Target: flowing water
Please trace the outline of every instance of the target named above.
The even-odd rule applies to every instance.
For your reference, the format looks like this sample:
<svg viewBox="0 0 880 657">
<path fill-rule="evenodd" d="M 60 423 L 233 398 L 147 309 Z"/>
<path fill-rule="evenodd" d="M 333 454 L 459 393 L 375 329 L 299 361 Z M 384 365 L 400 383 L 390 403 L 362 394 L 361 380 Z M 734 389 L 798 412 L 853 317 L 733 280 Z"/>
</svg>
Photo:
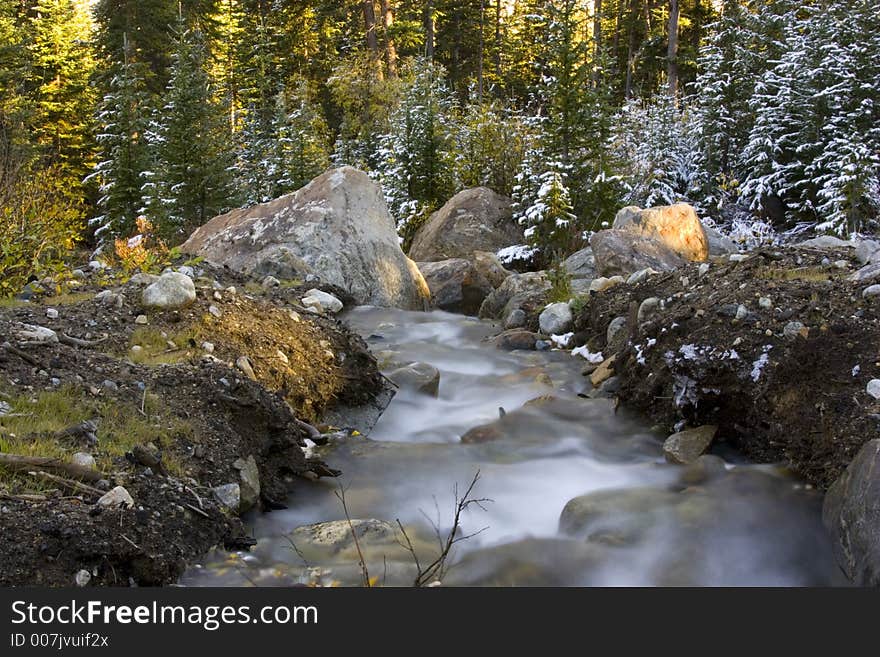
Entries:
<svg viewBox="0 0 880 657">
<path fill-rule="evenodd" d="M 397 521 L 404 527 L 422 568 L 436 557 L 449 532 L 456 503 L 479 471 L 472 496 L 488 500 L 465 508 L 455 543 L 439 580 L 450 585 L 823 585 L 840 583 L 820 518 L 821 496 L 779 468 L 742 463 L 731 452 L 696 466 L 677 466 L 664 463 L 661 435 L 609 400 L 578 397 L 590 385 L 581 373 L 583 362 L 564 352 L 502 352 L 484 342 L 496 329 L 486 322 L 441 312 L 423 313 L 361 307 L 348 314 L 345 320 L 364 337 L 385 369 L 413 361 L 429 362 L 442 373 L 438 397 L 401 389 L 368 437 L 343 435 L 313 452 L 344 473 L 340 479 L 298 483 L 289 501 L 290 509 L 247 517 L 258 544 L 248 553 L 215 552 L 185 574 L 180 583 L 192 586 L 327 584 L 358 585 L 364 582 L 357 551 L 364 555 L 369 578 L 381 585 L 410 585 L 418 571 Z M 361 540 L 354 546 L 348 524 L 315 540 L 316 533 L 295 528 L 347 518 L 340 497 L 342 487 L 350 519 L 380 519 L 388 523 L 355 524 Z M 459 438 L 472 427 L 491 423 L 496 441 L 463 445 Z"/>
</svg>

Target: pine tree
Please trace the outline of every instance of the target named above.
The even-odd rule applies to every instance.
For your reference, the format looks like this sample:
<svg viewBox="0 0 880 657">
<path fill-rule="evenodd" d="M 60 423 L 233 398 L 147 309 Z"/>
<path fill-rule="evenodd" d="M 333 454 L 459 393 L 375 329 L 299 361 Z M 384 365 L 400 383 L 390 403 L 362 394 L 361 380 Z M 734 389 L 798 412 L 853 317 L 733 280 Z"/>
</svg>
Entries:
<svg viewBox="0 0 880 657">
<path fill-rule="evenodd" d="M 290 90 L 279 94 L 276 118 L 278 125 L 278 140 L 281 151 L 282 175 L 279 181 L 282 193 L 299 189 L 325 170 L 329 165 L 329 130 L 319 108 L 312 99 L 312 95 L 305 79 L 301 78 L 292 82 Z"/>
<path fill-rule="evenodd" d="M 181 21 L 168 85 L 161 109 L 155 113 L 149 135 L 155 165 L 144 189 L 147 196 L 148 217 L 161 235 L 174 241 L 184 238 L 196 227 L 230 207 L 232 196 L 230 169 L 232 163 L 223 110 L 213 102 L 210 81 L 205 70 L 206 52 L 203 36 L 199 31 L 187 29 Z"/>
<path fill-rule="evenodd" d="M 557 171 L 548 171 L 541 176 L 541 184 L 534 203 L 523 213 L 523 222 L 525 226 L 524 235 L 530 244 L 541 249 L 547 262 L 559 262 L 572 248 L 572 227 L 578 218 L 572 213 L 573 209 L 569 192 L 562 174 Z"/>
<path fill-rule="evenodd" d="M 96 233 L 102 240 L 132 233 L 138 216 L 144 211 L 144 198 L 141 190 L 143 183 L 142 175 L 147 169 L 149 160 L 145 138 L 149 117 L 149 102 L 141 66 L 126 57 L 116 68 L 110 80 L 110 91 L 104 98 L 97 116 L 99 127 L 97 138 L 101 151 L 100 160 L 90 177 L 98 180 L 100 196 L 98 206 L 101 213 L 89 222 L 96 227 Z"/>
</svg>

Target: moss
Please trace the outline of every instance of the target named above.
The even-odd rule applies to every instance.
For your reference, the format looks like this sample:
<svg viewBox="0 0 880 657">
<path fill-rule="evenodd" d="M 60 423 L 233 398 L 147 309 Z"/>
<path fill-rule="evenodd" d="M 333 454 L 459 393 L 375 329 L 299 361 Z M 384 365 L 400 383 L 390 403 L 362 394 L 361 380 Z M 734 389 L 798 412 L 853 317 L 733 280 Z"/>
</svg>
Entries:
<svg viewBox="0 0 880 657">
<path fill-rule="evenodd" d="M 170 474 L 184 475 L 182 464 L 175 454 L 181 444 L 194 441 L 193 428 L 185 421 L 164 411 L 157 396 L 148 393 L 143 396 L 143 411 L 139 405 L 114 399 L 96 399 L 74 386 L 67 386 L 55 391 L 46 391 L 33 395 L 5 396 L 12 407 L 10 414 L 0 418 L 0 451 L 27 456 L 52 457 L 67 461 L 76 451 L 85 451 L 85 446 L 69 442 L 59 437 L 59 432 L 86 420 L 96 420 L 98 444 L 90 450 L 96 460 L 98 469 L 107 472 L 117 468 L 119 459 L 137 444 L 146 444 L 151 442 L 163 451 L 163 463 Z M 0 490 L 5 488 L 15 492 L 39 492 L 46 489 L 40 482 L 26 475 L 9 473 L 0 468 Z"/>
</svg>

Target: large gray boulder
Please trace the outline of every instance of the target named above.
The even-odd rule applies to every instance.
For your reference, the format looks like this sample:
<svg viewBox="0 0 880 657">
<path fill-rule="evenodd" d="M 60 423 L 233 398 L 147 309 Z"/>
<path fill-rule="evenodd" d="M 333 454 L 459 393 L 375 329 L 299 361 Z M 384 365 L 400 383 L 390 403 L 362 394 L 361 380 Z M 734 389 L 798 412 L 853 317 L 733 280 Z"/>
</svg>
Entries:
<svg viewBox="0 0 880 657">
<path fill-rule="evenodd" d="M 452 259 L 434 262 L 419 263 L 418 266 L 430 288 L 432 306 L 446 311 L 476 316 L 485 298 L 494 291 L 493 285 L 478 271 L 473 263 L 464 259 Z"/>
<path fill-rule="evenodd" d="M 858 585 L 867 586 L 880 586 L 880 439 L 874 439 L 864 445 L 844 472 L 827 491 L 823 508 L 823 521 L 830 533 L 835 555 L 839 565 L 849 579 Z"/>
<path fill-rule="evenodd" d="M 493 292 L 484 300 L 479 312 L 479 317 L 486 319 L 499 319 L 505 322 L 512 313 L 518 310 L 524 311 L 527 316 L 534 313 L 537 309 L 544 306 L 552 286 L 545 272 L 530 272 L 513 275 L 504 280 L 501 286 Z"/>
<path fill-rule="evenodd" d="M 326 282 L 340 287 L 351 295 L 356 303 L 410 309 L 423 309 L 431 293 L 415 264 L 406 257 L 400 248 L 394 222 L 388 212 L 381 189 L 366 174 L 349 166 L 326 172 L 298 191 L 270 202 L 234 211 L 214 218 L 194 232 L 181 248 L 184 252 L 201 256 L 209 261 L 247 274 L 294 278 L 313 272 Z"/>
<path fill-rule="evenodd" d="M 416 233 L 409 254 L 412 259 L 419 262 L 436 261 L 457 258 L 471 259 L 476 251 L 496 252 L 500 249 L 517 243 L 522 240 L 522 230 L 513 220 L 510 199 L 500 195 L 485 187 L 463 190 L 451 199 L 441 208 L 430 216 L 428 220 Z"/>
<path fill-rule="evenodd" d="M 631 232 L 660 241 L 682 258 L 689 261 L 706 261 L 709 255 L 709 243 L 705 230 L 693 207 L 684 202 L 669 206 L 662 206 L 643 209 L 633 206 L 625 207 L 617 213 L 612 228 Z"/>
<path fill-rule="evenodd" d="M 596 260 L 591 248 L 587 247 L 578 251 L 566 258 L 563 264 L 564 268 L 571 278 L 576 280 L 583 279 L 592 279 L 596 278 Z"/>
<path fill-rule="evenodd" d="M 600 276 L 607 277 L 618 275 L 626 277 L 635 272 L 649 268 L 659 272 L 673 270 L 683 265 L 685 261 L 668 247 L 658 240 L 630 231 L 612 229 L 597 232 L 592 235 L 590 242 L 596 261 L 597 272 Z"/>
<path fill-rule="evenodd" d="M 704 226 L 704 228 L 708 242 L 709 256 L 719 256 L 739 252 L 739 247 L 733 240 L 723 234 L 715 228 Z"/>
</svg>

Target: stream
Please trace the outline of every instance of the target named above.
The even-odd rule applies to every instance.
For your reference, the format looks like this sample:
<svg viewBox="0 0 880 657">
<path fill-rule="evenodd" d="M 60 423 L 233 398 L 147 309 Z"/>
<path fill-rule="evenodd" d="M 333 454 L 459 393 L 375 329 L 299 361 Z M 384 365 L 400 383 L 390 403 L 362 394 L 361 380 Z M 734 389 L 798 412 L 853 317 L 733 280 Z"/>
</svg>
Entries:
<svg viewBox="0 0 880 657">
<path fill-rule="evenodd" d="M 348 312 L 344 320 L 365 338 L 385 371 L 414 360 L 432 364 L 441 374 L 438 398 L 401 388 L 368 437 L 347 434 L 311 451 L 344 473 L 339 479 L 297 484 L 286 510 L 245 516 L 258 544 L 248 553 L 213 552 L 186 571 L 179 583 L 186 586 L 363 585 L 364 577 L 357 552 L 363 553 L 368 576 L 377 585 L 410 586 L 418 573 L 412 551 L 423 567 L 436 558 L 451 528 L 456 502 L 479 471 L 472 495 L 487 501 L 466 506 L 446 568 L 436 578 L 446 585 L 631 586 L 809 586 L 842 584 L 821 521 L 821 495 L 779 467 L 745 463 L 731 450 L 714 451 L 717 456 L 689 467 L 666 464 L 661 450 L 664 436 L 610 400 L 578 397 L 590 384 L 581 373 L 584 361 L 565 352 L 502 352 L 483 341 L 497 331 L 491 323 L 438 311 L 426 313 L 364 307 Z M 497 440 L 463 445 L 459 438 L 472 427 L 493 422 Z M 347 519 L 340 497 L 340 487 L 360 539 L 355 546 L 347 521 L 318 530 L 303 526 Z M 413 550 L 396 524 L 399 519 Z M 360 518 L 388 521 L 360 523 Z"/>
</svg>

